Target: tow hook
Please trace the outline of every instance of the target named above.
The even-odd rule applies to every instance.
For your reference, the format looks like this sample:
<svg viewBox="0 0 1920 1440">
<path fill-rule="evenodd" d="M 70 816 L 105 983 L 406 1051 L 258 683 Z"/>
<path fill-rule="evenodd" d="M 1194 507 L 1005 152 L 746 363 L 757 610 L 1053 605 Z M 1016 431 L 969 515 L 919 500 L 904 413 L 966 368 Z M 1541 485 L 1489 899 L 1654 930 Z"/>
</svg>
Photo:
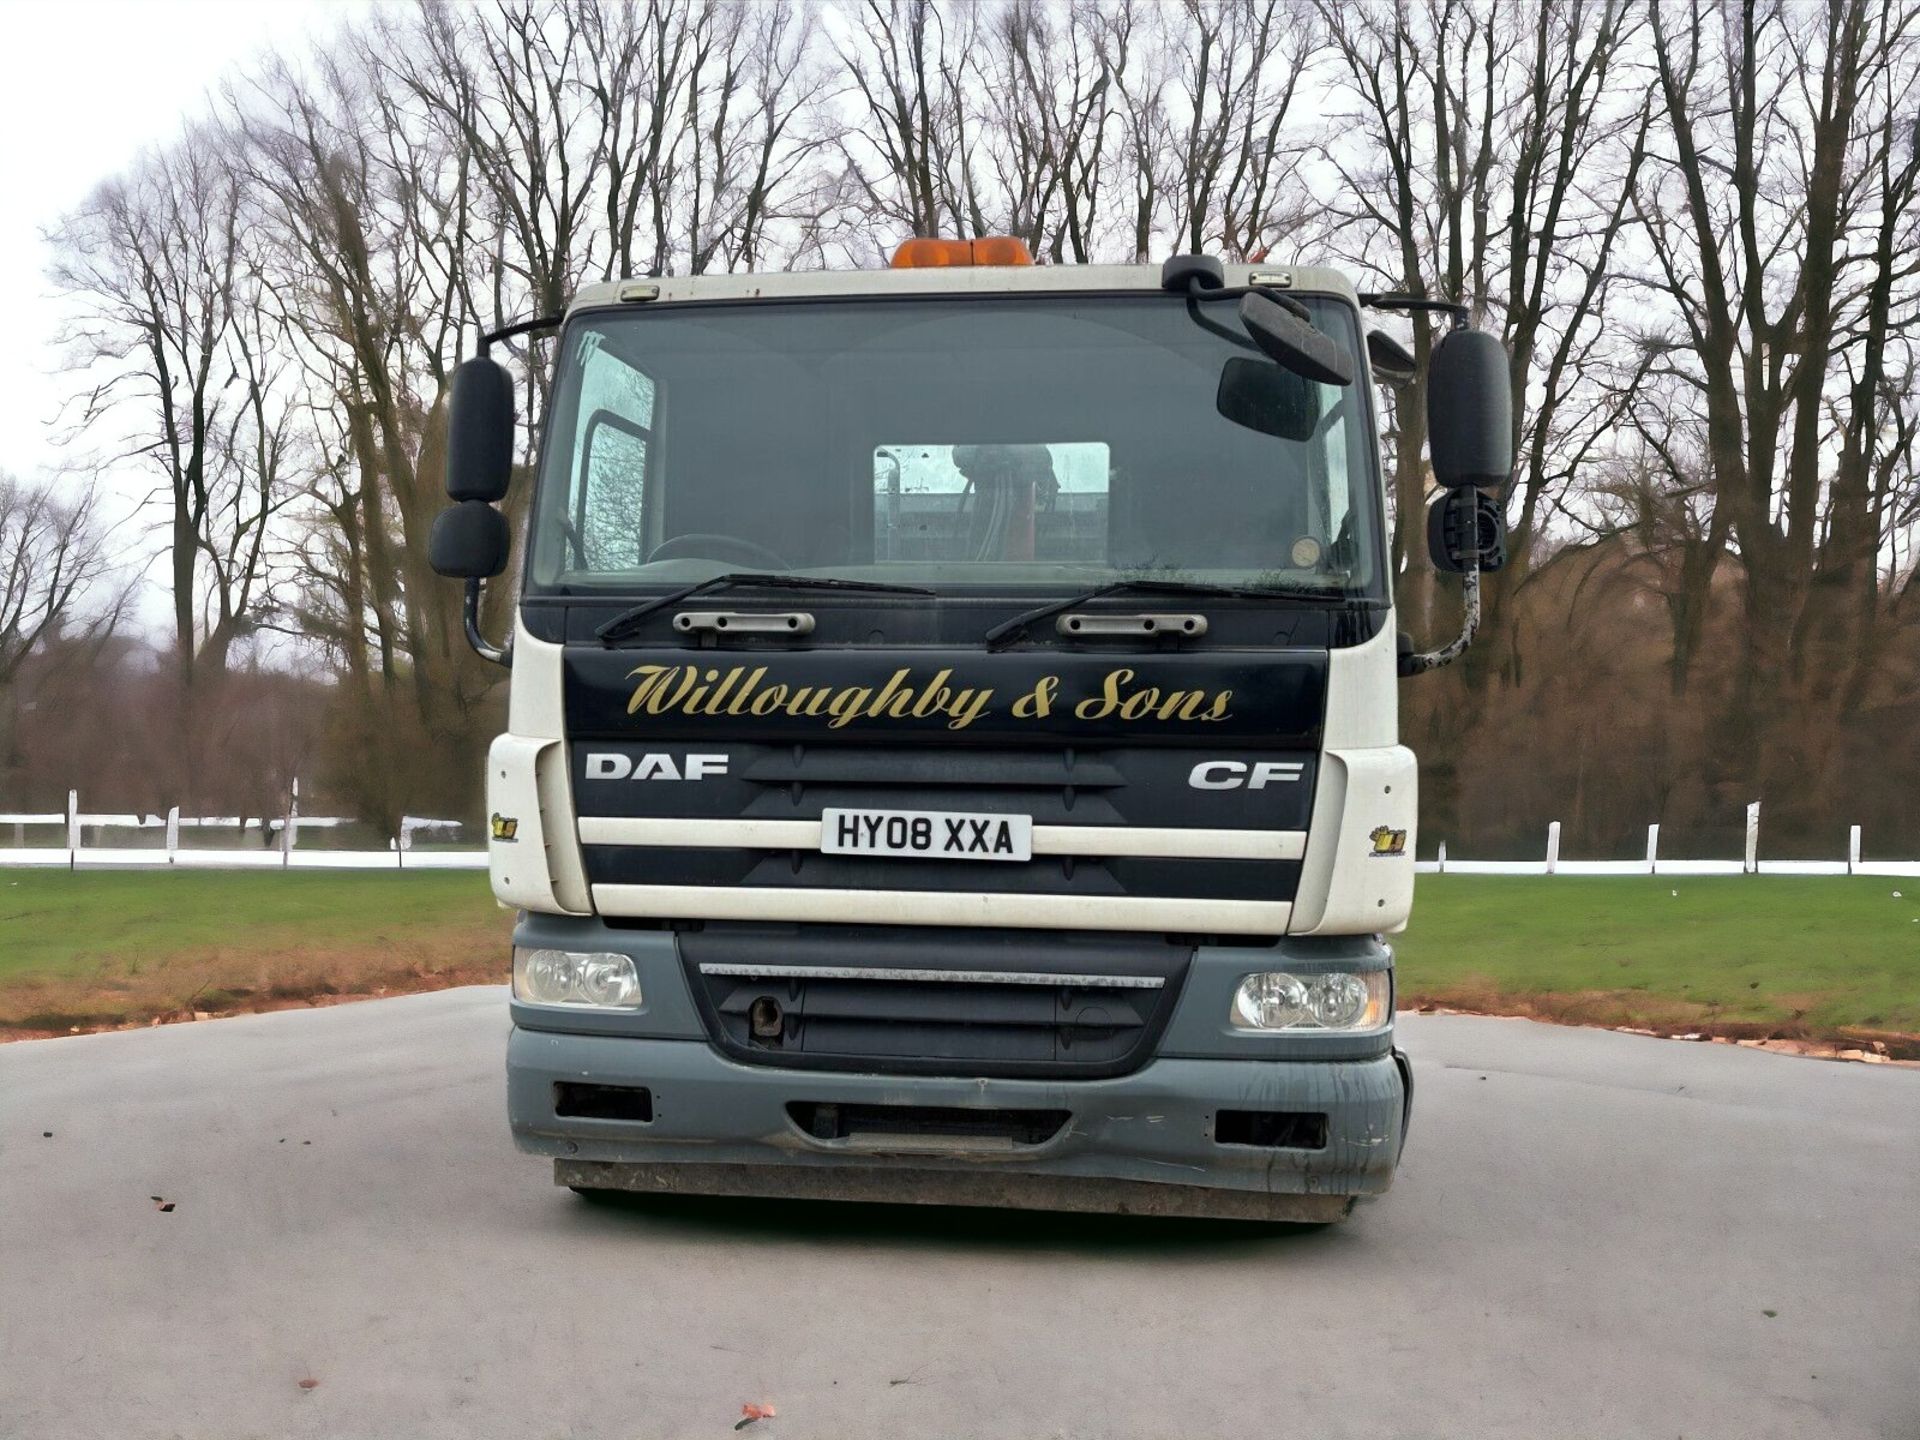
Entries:
<svg viewBox="0 0 1920 1440">
<path fill-rule="evenodd" d="M 754 999 L 749 1008 L 749 1024 L 753 1038 L 773 1046 L 778 1046 L 784 1031 L 784 1015 L 778 999 L 764 995 Z"/>
</svg>

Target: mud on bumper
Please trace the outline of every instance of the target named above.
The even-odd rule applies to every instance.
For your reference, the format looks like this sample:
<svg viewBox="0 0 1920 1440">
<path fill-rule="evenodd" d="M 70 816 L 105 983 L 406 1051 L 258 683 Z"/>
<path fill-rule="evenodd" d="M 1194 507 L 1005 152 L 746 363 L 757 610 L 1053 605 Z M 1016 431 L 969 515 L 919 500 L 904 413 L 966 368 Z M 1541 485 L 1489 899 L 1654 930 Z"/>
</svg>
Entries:
<svg viewBox="0 0 1920 1440">
<path fill-rule="evenodd" d="M 1410 1098 L 1404 1060 L 1396 1054 L 1346 1061 L 1160 1058 L 1123 1077 L 1065 1082 L 824 1072 L 737 1064 L 702 1041 L 557 1033 L 515 1027 L 509 1046 L 509 1117 L 520 1149 L 556 1158 L 556 1182 L 581 1188 L 846 1199 L 1314 1221 L 1340 1219 L 1356 1196 L 1386 1191 L 1403 1143 Z"/>
</svg>

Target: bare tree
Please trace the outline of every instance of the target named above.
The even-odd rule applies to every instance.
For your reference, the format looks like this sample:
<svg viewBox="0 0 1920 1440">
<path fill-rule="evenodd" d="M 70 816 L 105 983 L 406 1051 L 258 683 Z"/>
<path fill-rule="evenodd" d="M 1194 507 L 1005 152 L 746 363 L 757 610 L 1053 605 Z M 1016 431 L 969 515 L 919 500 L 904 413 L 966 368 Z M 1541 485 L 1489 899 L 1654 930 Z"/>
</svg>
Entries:
<svg viewBox="0 0 1920 1440">
<path fill-rule="evenodd" d="M 1834 758 L 1836 710 L 1865 696 L 1876 662 L 1877 556 L 1886 539 L 1887 494 L 1908 464 L 1911 397 L 1898 384 L 1906 349 L 1891 320 L 1914 302 L 1911 250 L 1915 173 L 1910 141 L 1917 7 L 1844 0 L 1804 8 L 1702 3 L 1651 12 L 1658 100 L 1667 124 L 1635 201 L 1656 261 L 1649 285 L 1671 318 L 1672 381 L 1695 394 L 1716 507 L 1723 507 L 1741 578 L 1740 681 L 1726 715 L 1720 773 L 1761 791 L 1789 813 L 1813 805 Z"/>
<path fill-rule="evenodd" d="M 93 383 L 80 399 L 76 431 L 97 441 L 112 424 L 121 428 L 105 442 L 159 470 L 164 509 L 176 663 L 183 684 L 192 687 L 197 665 L 218 672 L 234 640 L 257 625 L 266 606 L 267 531 L 282 500 L 279 399 L 271 383 L 276 365 L 258 348 L 259 331 L 242 312 L 260 288 L 240 238 L 240 190 L 217 131 L 201 126 L 171 148 L 146 155 L 127 178 L 103 186 L 58 228 L 55 279 L 76 305 L 78 317 L 65 335 L 71 364 Z"/>
<path fill-rule="evenodd" d="M 356 805 L 390 830 L 409 806 L 447 804 L 441 759 L 477 761 L 499 675 L 467 650 L 457 594 L 426 565 L 426 534 L 444 501 L 445 399 L 475 319 L 473 293 L 504 233 L 464 193 L 474 163 L 461 137 L 431 126 L 387 78 L 378 44 L 364 36 L 320 55 L 304 73 L 276 64 L 228 101 L 250 199 L 274 248 L 273 312 L 298 362 L 311 455 L 301 509 L 299 622 L 340 657 L 348 678 L 332 728 L 337 753 L 392 751 L 354 776 Z M 506 599 L 497 595 L 489 623 L 500 624 Z M 377 775 L 392 783 L 377 787 L 358 783 Z"/>
<path fill-rule="evenodd" d="M 0 691 L 8 687 L 27 658 L 46 637 L 61 635 L 70 642 L 85 641 L 110 633 L 122 615 L 126 595 L 103 592 L 114 567 L 108 548 L 109 530 L 100 522 L 95 493 L 88 488 L 69 501 L 58 498 L 51 485 L 30 485 L 0 473 Z"/>
<path fill-rule="evenodd" d="M 1112 61 L 1104 33 L 1107 10 L 1089 0 L 1074 0 L 1063 7 L 1040 0 L 1013 0 L 984 20 L 979 64 L 985 160 L 1005 218 L 999 229 L 1024 240 L 1035 254 L 1082 264 L 1093 259 L 1102 244 L 1105 218 L 1102 209 L 1113 167 L 1114 103 L 1117 98 Z"/>
<path fill-rule="evenodd" d="M 835 52 L 857 118 L 841 141 L 854 228 L 869 253 L 882 252 L 888 239 L 911 236 L 992 233 L 982 208 L 981 178 L 975 173 L 972 134 L 976 117 L 967 97 L 979 14 L 972 6 L 943 6 L 932 0 L 848 0 L 844 14 L 853 31 L 853 40 Z"/>
<path fill-rule="evenodd" d="M 1379 278 L 1379 289 L 1465 305 L 1474 322 L 1502 335 L 1516 397 L 1516 466 L 1505 500 L 1510 524 L 1509 565 L 1484 581 L 1490 623 L 1463 665 L 1412 692 L 1408 726 L 1432 756 L 1429 811 L 1444 825 L 1458 797 L 1452 760 L 1481 722 L 1490 684 L 1518 684 L 1523 630 L 1515 599 L 1547 563 L 1565 564 L 1606 530 L 1584 498 L 1590 486 L 1581 473 L 1608 457 L 1640 377 L 1624 317 L 1610 313 L 1622 237 L 1633 228 L 1631 194 L 1644 159 L 1649 116 L 1630 60 L 1639 11 L 1625 0 L 1553 0 L 1541 5 L 1441 1 L 1340 4 L 1319 6 L 1336 61 L 1341 104 L 1321 151 L 1339 179 L 1326 242 Z M 1434 634 L 1455 622 L 1425 554 L 1425 375 L 1436 335 L 1418 314 L 1411 325 L 1417 376 L 1394 397 L 1390 442 L 1396 599 L 1414 633 Z"/>
<path fill-rule="evenodd" d="M 760 268 L 794 254 L 815 231 L 826 208 L 826 188 L 814 168 L 818 156 L 840 136 L 824 110 L 829 71 L 809 49 L 813 13 L 789 0 L 766 0 L 752 7 L 722 7 L 716 40 L 688 98 L 685 126 L 691 137 L 689 213 L 686 228 L 686 261 L 691 274 L 716 269 Z"/>
<path fill-rule="evenodd" d="M 1220 252 L 1233 259 L 1263 258 L 1276 242 L 1296 228 L 1309 206 L 1295 175 L 1306 147 L 1290 142 L 1287 125 L 1299 83 L 1318 44 L 1313 10 L 1286 0 L 1182 0 L 1178 21 L 1169 25 L 1180 111 L 1174 122 L 1165 189 L 1176 207 L 1170 219 L 1175 247 L 1191 253 Z"/>
</svg>

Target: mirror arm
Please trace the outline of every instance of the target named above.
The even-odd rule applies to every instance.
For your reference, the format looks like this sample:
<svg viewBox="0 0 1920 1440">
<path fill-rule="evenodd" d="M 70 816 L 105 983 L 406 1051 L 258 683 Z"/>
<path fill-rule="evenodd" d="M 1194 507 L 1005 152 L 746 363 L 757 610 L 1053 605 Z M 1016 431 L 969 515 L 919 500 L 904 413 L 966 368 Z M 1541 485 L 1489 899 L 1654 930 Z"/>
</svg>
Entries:
<svg viewBox="0 0 1920 1440">
<path fill-rule="evenodd" d="M 1462 573 L 1465 612 L 1461 632 L 1452 641 L 1437 650 L 1407 655 L 1400 662 L 1399 673 L 1402 678 L 1423 673 L 1450 664 L 1466 651 L 1475 637 L 1481 619 L 1480 574 L 1477 555 L 1471 568 Z"/>
<path fill-rule="evenodd" d="M 1423 312 L 1449 314 L 1452 318 L 1452 330 L 1464 330 L 1470 328 L 1471 317 L 1469 307 L 1459 303 L 1401 294 L 1381 292 L 1365 292 L 1358 296 L 1361 305 L 1367 308 L 1410 313 Z"/>
<path fill-rule="evenodd" d="M 480 604 L 482 592 L 482 581 L 478 578 L 468 578 L 465 583 L 463 605 L 463 617 L 466 639 L 471 647 L 481 658 L 498 665 L 511 666 L 511 646 L 494 646 L 484 636 L 480 627 Z"/>
<path fill-rule="evenodd" d="M 565 320 L 564 314 L 555 314 L 531 319 L 507 325 L 481 334 L 477 353 L 482 356 L 488 355 L 493 344 L 519 335 L 558 329 Z"/>
</svg>

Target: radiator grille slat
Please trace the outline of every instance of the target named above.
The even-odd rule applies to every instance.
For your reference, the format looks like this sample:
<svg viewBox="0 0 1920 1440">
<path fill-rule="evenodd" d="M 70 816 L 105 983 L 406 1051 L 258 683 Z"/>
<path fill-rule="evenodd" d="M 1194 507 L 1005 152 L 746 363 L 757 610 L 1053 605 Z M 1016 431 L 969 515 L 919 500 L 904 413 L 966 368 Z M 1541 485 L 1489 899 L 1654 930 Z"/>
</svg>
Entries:
<svg viewBox="0 0 1920 1440">
<path fill-rule="evenodd" d="M 1037 936 L 1030 932 L 970 932 L 965 941 L 938 930 L 911 936 L 899 927 L 870 932 L 841 926 L 755 928 L 713 925 L 679 936 L 683 963 L 715 1045 L 737 1061 L 795 1068 L 860 1068 L 911 1073 L 1095 1076 L 1124 1073 L 1142 1063 L 1169 1016 L 1192 953 L 1189 947 L 1100 936 Z M 942 964 L 964 954 L 963 965 Z"/>
</svg>

